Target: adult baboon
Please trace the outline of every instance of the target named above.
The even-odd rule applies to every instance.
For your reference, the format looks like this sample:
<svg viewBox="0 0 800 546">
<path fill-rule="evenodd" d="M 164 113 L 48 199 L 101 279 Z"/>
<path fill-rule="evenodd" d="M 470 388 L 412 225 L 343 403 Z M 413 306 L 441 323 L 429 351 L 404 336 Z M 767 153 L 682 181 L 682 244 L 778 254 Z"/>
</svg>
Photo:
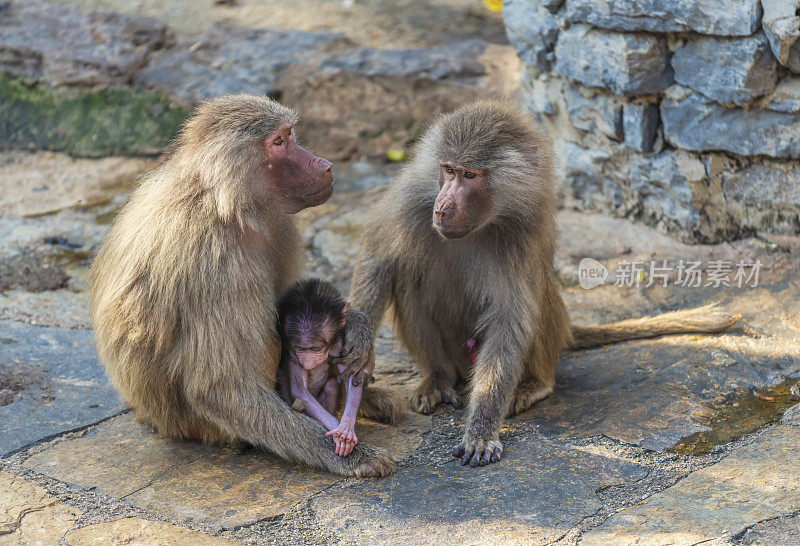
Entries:
<svg viewBox="0 0 800 546">
<path fill-rule="evenodd" d="M 276 295 L 299 278 L 301 250 L 293 213 L 325 202 L 333 191 L 331 164 L 300 147 L 294 139 L 295 113 L 275 102 L 254 96 L 240 95 L 219 98 L 203 104 L 186 123 L 167 160 L 143 180 L 121 212 L 92 265 L 90 282 L 92 315 L 99 355 L 112 379 L 138 418 L 168 437 L 200 439 L 211 442 L 245 441 L 288 459 L 344 475 L 381 476 L 393 472 L 395 463 L 386 451 L 359 444 L 348 458 L 338 456 L 322 424 L 291 409 L 273 389 L 282 346 L 276 330 Z M 352 373 L 371 372 L 371 347 L 363 342 L 371 337 L 364 315 L 351 309 L 347 324 Z"/>
<path fill-rule="evenodd" d="M 367 224 L 355 269 L 351 303 L 366 313 L 374 333 L 389 303 L 393 306 L 395 331 L 424 373 L 411 404 L 417 412 L 431 413 L 441 401 L 462 406 L 458 385 L 469 380 L 469 403 L 463 440 L 452 452 L 465 464 L 480 465 L 498 461 L 502 452 L 498 429 L 504 416 L 522 411 L 552 392 L 559 355 L 566 347 L 586 347 L 615 341 L 681 332 L 717 332 L 727 329 L 737 318 L 714 308 L 697 309 L 591 328 L 571 327 L 558 289 L 554 267 L 556 196 L 551 141 L 530 118 L 500 101 L 481 101 L 439 118 L 421 139 L 413 160 L 393 183 Z"/>
</svg>

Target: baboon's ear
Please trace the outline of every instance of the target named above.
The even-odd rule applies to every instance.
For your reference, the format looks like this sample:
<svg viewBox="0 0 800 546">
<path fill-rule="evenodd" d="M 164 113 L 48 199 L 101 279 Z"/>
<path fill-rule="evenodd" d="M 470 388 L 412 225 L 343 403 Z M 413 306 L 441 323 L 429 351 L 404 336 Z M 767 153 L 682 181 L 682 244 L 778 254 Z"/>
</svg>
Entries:
<svg viewBox="0 0 800 546">
<path fill-rule="evenodd" d="M 350 306 L 350 302 L 346 302 L 343 307 L 341 311 L 340 321 L 340 325 L 342 328 L 345 326 L 346 320 Z"/>
</svg>

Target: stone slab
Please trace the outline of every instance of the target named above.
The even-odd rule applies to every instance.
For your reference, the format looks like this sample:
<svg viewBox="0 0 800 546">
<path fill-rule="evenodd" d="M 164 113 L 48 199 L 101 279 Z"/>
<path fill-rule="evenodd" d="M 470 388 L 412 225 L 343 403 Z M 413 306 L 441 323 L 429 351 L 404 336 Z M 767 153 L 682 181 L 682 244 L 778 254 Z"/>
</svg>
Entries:
<svg viewBox="0 0 800 546">
<path fill-rule="evenodd" d="M 56 479 L 86 487 L 93 487 L 106 494 L 126 500 L 166 519 L 178 518 L 218 528 L 235 528 L 283 514 L 298 504 L 342 479 L 334 475 L 286 463 L 258 449 L 202 445 L 194 442 L 170 442 L 159 438 L 146 427 L 136 422 L 130 413 L 101 425 L 81 438 L 60 443 L 26 460 L 25 467 Z M 431 417 L 407 415 L 399 424 L 392 426 L 364 421 L 358 423 L 359 439 L 388 449 L 397 460 L 403 460 L 420 444 L 423 433 L 430 430 Z"/>
<path fill-rule="evenodd" d="M 199 544 L 211 546 L 220 546 L 231 545 L 240 543 L 211 536 L 207 534 L 158 521 L 153 521 L 132 517 L 83 527 L 69 532 L 65 537 L 65 541 L 71 546 L 87 546 L 101 544 L 156 544 L 160 546 L 178 546 L 194 544 Z"/>
<path fill-rule="evenodd" d="M 594 492 L 604 486 L 635 481 L 645 477 L 647 470 L 635 464 L 562 447 L 541 438 L 522 437 L 512 443 L 501 462 L 484 468 L 463 467 L 453 461 L 437 466 L 401 468 L 396 475 L 380 481 L 358 482 L 332 488 L 312 499 L 311 506 L 317 522 L 340 536 L 352 536 L 362 543 L 403 543 L 423 539 L 428 544 L 546 543 L 556 539 L 585 517 L 590 515 L 602 505 Z"/>
<path fill-rule="evenodd" d="M 276 95 L 281 91 L 277 83 L 277 77 L 291 65 L 295 68 L 309 64 L 316 66 L 323 56 L 353 45 L 347 38 L 340 34 L 328 32 L 309 32 L 293 30 L 253 29 L 222 22 L 215 24 L 200 35 L 185 35 L 180 37 L 175 45 L 154 53 L 149 63 L 134 76 L 136 85 L 160 90 L 176 98 L 186 106 L 191 106 L 200 100 L 232 93 L 269 94 Z"/>
<path fill-rule="evenodd" d="M 35 326 L 3 320 L 0 324 L 0 370 L 3 380 L 4 405 L 0 406 L 0 427 L 3 431 L 0 441 L 0 455 L 5 455 L 38 440 L 60 433 L 92 424 L 121 412 L 125 407 L 106 377 L 103 367 L 97 359 L 92 332 Z"/>
<path fill-rule="evenodd" d="M 556 62 L 555 72 L 562 76 L 575 80 L 592 87 L 603 87 L 617 94 L 633 96 L 656 93 L 664 89 L 673 82 L 673 72 L 668 60 L 669 54 L 666 39 L 652 35 L 619 33 L 594 29 L 586 25 L 577 24 L 560 33 L 555 49 Z"/>
<path fill-rule="evenodd" d="M 694 472 L 673 486 L 636 505 L 623 509 L 601 525 L 583 536 L 581 544 L 594 545 L 616 544 L 623 545 L 645 543 L 655 545 L 693 544 L 715 538 L 729 538 L 757 522 L 778 516 L 791 514 L 800 508 L 800 482 L 796 479 L 800 468 L 797 455 L 800 444 L 800 437 L 794 427 L 776 426 L 765 431 L 749 444 L 738 447 L 721 462 Z"/>
<path fill-rule="evenodd" d="M 509 40 L 515 47 L 516 53 L 522 61 L 541 70 L 549 70 L 553 60 L 553 50 L 559 31 L 558 20 L 540 0 L 507 0 L 502 7 L 506 30 Z"/>
<path fill-rule="evenodd" d="M 29 482 L 20 477 L 4 472 L 0 472 L 0 546 L 27 544 L 56 544 L 59 540 L 75 523 L 81 515 L 80 511 L 64 504 L 58 499 L 50 496 L 44 488 Z"/>
<path fill-rule="evenodd" d="M 569 21 L 590 23 L 596 26 L 615 30 L 630 31 L 673 32 L 693 31 L 703 34 L 741 36 L 748 36 L 758 29 L 762 11 L 759 0 L 567 0 L 566 16 Z"/>
<path fill-rule="evenodd" d="M 593 93 L 586 90 L 577 85 L 570 85 L 565 89 L 564 98 L 566 108 L 573 126 L 581 130 L 592 133 L 599 132 L 615 140 L 621 140 L 623 136 L 623 107 L 626 103 L 617 96 L 606 93 Z"/>
<path fill-rule="evenodd" d="M 159 438 L 127 414 L 102 425 L 82 438 L 61 443 L 28 459 L 24 466 L 53 478 L 86 487 L 91 487 L 115 497 L 127 499 L 133 504 L 169 519 L 182 518 L 212 526 L 235 527 L 282 514 L 297 503 L 341 479 L 335 476 L 288 464 L 257 449 L 209 446 L 191 442 L 170 442 Z"/>
<path fill-rule="evenodd" d="M 707 151 L 720 150 L 747 156 L 764 155 L 777 158 L 800 158 L 800 140 L 796 137 L 800 129 L 800 114 L 779 112 L 773 110 L 728 108 L 700 94 L 676 89 L 661 100 L 661 116 L 665 138 L 676 147 L 694 151 Z"/>
<path fill-rule="evenodd" d="M 721 103 L 733 103 L 740 106 L 746 105 L 754 98 L 772 92 L 777 80 L 777 63 L 771 53 L 766 37 L 762 33 L 751 37 L 735 39 L 702 36 L 689 38 L 685 44 L 674 53 L 671 63 L 675 71 L 675 81 L 688 86 Z"/>
</svg>

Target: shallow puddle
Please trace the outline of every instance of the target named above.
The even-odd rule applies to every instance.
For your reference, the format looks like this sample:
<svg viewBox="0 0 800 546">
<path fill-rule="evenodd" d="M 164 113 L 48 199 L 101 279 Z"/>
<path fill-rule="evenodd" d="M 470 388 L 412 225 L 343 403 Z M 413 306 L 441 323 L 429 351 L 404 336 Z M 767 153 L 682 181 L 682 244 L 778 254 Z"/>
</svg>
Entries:
<svg viewBox="0 0 800 546">
<path fill-rule="evenodd" d="M 799 382 L 797 378 L 785 379 L 781 384 L 764 388 L 731 398 L 712 408 L 717 413 L 703 424 L 711 428 L 683 438 L 667 451 L 687 455 L 705 455 L 717 446 L 728 444 L 769 424 L 779 421 L 786 410 L 800 401 L 791 394 L 790 389 Z"/>
</svg>

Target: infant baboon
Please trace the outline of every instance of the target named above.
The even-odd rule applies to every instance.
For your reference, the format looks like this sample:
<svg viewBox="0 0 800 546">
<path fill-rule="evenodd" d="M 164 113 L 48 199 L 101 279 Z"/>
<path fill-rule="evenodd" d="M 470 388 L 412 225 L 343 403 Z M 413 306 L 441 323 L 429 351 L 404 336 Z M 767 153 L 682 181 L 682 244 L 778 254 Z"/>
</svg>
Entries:
<svg viewBox="0 0 800 546">
<path fill-rule="evenodd" d="M 234 94 L 203 103 L 185 124 L 166 161 L 145 177 L 119 215 L 93 263 L 90 280 L 91 310 L 99 354 L 106 370 L 137 417 L 168 437 L 220 442 L 240 441 L 264 448 L 281 457 L 348 476 L 382 476 L 392 473 L 397 465 L 385 450 L 359 444 L 347 458 L 339 457 L 320 423 L 289 408 L 274 389 L 282 345 L 276 327 L 276 295 L 299 279 L 301 267 L 301 244 L 293 213 L 325 202 L 334 190 L 331 164 L 302 148 L 295 139 L 296 113 L 265 97 Z M 374 364 L 368 323 L 362 313 L 350 308 L 347 319 L 347 374 L 369 375 Z M 386 420 L 396 415 L 380 415 L 386 404 L 370 400 L 369 388 L 364 390 L 365 403 Z"/>
<path fill-rule="evenodd" d="M 282 342 L 282 354 L 278 372 L 279 391 L 287 403 L 297 410 L 304 412 L 324 425 L 336 443 L 335 453 L 343 457 L 349 455 L 358 441 L 354 429 L 362 392 L 362 385 L 358 379 L 350 375 L 346 381 L 346 397 L 341 421 L 334 416 L 340 401 L 338 375 L 346 369 L 344 365 L 334 365 L 331 358 L 340 356 L 344 347 L 346 318 L 350 306 L 333 284 L 317 279 L 305 279 L 287 290 L 278 300 L 278 328 Z"/>
<path fill-rule="evenodd" d="M 551 140 L 530 117 L 499 101 L 480 101 L 438 118 L 419 142 L 414 156 L 374 210 L 363 235 L 353 279 L 351 303 L 366 314 L 375 332 L 388 305 L 392 305 L 396 332 L 422 370 L 422 378 L 411 403 L 416 412 L 431 413 L 441 401 L 462 406 L 461 384 L 468 382 L 469 400 L 464 437 L 452 452 L 463 464 L 484 465 L 501 459 L 500 424 L 506 415 L 521 412 L 552 392 L 559 355 L 565 348 L 594 346 L 615 341 L 681 332 L 721 332 L 733 324 L 737 318 L 717 308 L 702 308 L 590 328 L 572 327 L 559 291 L 554 266 L 557 200 Z"/>
</svg>

